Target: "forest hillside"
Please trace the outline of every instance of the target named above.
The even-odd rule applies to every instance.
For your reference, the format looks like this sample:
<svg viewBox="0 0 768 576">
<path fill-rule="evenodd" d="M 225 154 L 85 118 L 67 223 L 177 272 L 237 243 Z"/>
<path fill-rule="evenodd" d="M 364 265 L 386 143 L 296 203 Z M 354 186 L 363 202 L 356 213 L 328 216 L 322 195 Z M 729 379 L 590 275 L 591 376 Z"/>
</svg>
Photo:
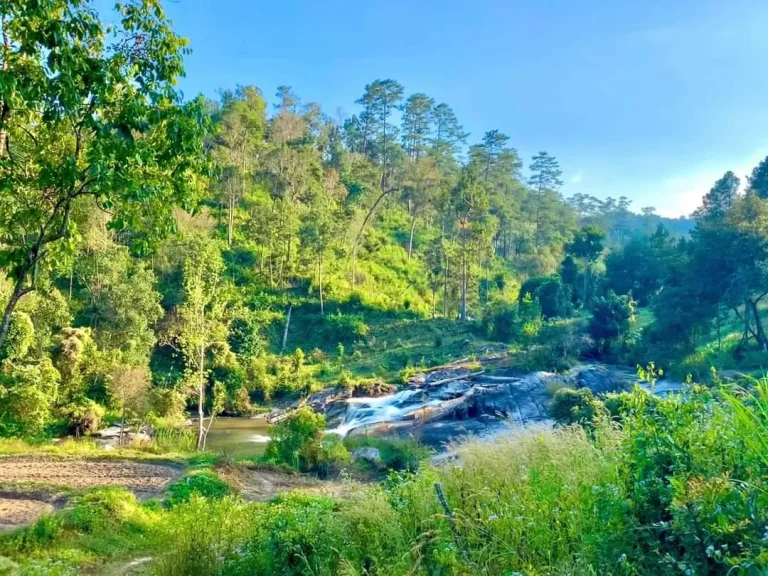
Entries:
<svg viewBox="0 0 768 576">
<path fill-rule="evenodd" d="M 716 181 L 691 216 L 668 219 L 628 199 L 569 194 L 557 156 L 545 150 L 524 159 L 498 126 L 470 135 L 450 106 L 390 79 L 371 79 L 354 102 L 339 102 L 350 113 L 333 116 L 287 84 L 266 95 L 256 85 L 227 86 L 216 100 L 184 97 L 177 88 L 189 42 L 176 34 L 157 0 L 137 0 L 116 6 L 113 26 L 85 0 L 2 3 L 0 17 L 0 574 L 138 573 L 169 574 L 648 574 L 762 574 L 767 568 L 768 389 L 762 377 L 768 353 L 764 316 L 768 294 L 768 157 L 744 181 L 729 171 Z M 237 454 L 207 444 L 225 422 L 245 428 L 253 453 Z M 441 428 L 467 443 L 429 442 L 424 430 Z"/>
</svg>

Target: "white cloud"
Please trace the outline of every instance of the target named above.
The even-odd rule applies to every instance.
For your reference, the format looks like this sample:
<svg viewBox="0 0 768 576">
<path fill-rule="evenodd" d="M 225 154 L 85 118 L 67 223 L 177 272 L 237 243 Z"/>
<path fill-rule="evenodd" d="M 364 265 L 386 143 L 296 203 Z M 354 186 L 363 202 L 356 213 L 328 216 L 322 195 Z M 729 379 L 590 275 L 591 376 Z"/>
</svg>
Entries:
<svg viewBox="0 0 768 576">
<path fill-rule="evenodd" d="M 671 177 L 662 182 L 656 197 L 664 200 L 657 200 L 657 212 L 661 215 L 671 217 L 677 217 L 691 214 L 701 203 L 702 198 L 711 188 L 715 181 L 722 177 L 725 172 L 731 170 L 742 180 L 742 191 L 746 183 L 746 178 L 751 172 L 767 155 L 766 150 L 761 150 L 736 163 L 709 168 L 695 173 Z"/>
<path fill-rule="evenodd" d="M 571 177 L 570 182 L 570 183 L 574 184 L 578 184 L 582 182 L 583 176 L 582 171 L 578 171 Z"/>
</svg>

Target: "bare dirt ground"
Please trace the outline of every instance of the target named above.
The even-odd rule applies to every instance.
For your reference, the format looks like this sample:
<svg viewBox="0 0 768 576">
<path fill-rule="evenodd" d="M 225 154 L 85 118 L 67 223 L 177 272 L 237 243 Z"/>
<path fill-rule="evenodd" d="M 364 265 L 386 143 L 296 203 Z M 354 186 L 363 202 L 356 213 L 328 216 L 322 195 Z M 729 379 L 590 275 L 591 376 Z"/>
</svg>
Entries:
<svg viewBox="0 0 768 576">
<path fill-rule="evenodd" d="M 12 530 L 31 523 L 44 514 L 52 513 L 55 509 L 54 505 L 48 502 L 31 499 L 21 498 L 12 498 L 0 497 L 0 531 L 7 530 Z"/>
<path fill-rule="evenodd" d="M 172 465 L 128 460 L 59 459 L 47 457 L 10 457 L 0 459 L 0 483 L 34 483 L 78 489 L 100 486 L 118 486 L 126 488 L 142 496 L 149 495 L 160 490 L 179 474 L 179 469 Z"/>
<path fill-rule="evenodd" d="M 48 487 L 80 489 L 102 486 L 113 486 L 127 488 L 143 498 L 158 493 L 162 488 L 179 475 L 180 469 L 174 465 L 126 460 L 103 460 L 65 459 L 46 457 L 9 457 L 0 459 L 0 485 L 10 486 L 8 490 L 0 490 L 0 530 L 14 529 L 31 523 L 44 514 L 52 512 L 63 503 L 63 497 L 51 491 L 23 487 L 27 484 L 44 485 Z"/>
<path fill-rule="evenodd" d="M 234 486 L 246 501 L 268 501 L 282 493 L 297 491 L 319 495 L 326 495 L 332 497 L 345 497 L 359 489 L 360 485 L 354 482 L 324 481 L 313 477 L 287 472 L 279 469 L 262 466 L 247 467 L 243 466 L 224 466 L 216 468 L 216 472 L 225 480 Z"/>
</svg>

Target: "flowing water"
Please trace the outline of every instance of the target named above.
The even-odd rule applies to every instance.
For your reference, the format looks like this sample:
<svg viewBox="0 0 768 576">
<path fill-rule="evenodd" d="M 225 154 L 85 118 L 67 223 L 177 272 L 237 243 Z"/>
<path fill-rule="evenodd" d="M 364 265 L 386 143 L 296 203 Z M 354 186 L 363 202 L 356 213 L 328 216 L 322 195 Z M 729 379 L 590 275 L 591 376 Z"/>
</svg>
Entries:
<svg viewBox="0 0 768 576">
<path fill-rule="evenodd" d="M 208 434 L 206 445 L 207 449 L 211 451 L 240 457 L 257 456 L 263 454 L 269 440 L 268 431 L 269 426 L 264 418 L 228 417 L 222 417 L 215 420 L 211 429 Z"/>
<path fill-rule="evenodd" d="M 410 414 L 427 406 L 440 404 L 440 399 L 432 399 L 425 401 L 421 398 L 422 391 L 414 389 L 408 389 L 394 394 L 379 397 L 349 398 L 347 402 L 347 409 L 343 421 L 338 427 L 328 430 L 328 433 L 334 433 L 344 437 L 353 429 L 380 423 L 388 423 L 400 421 Z"/>
</svg>

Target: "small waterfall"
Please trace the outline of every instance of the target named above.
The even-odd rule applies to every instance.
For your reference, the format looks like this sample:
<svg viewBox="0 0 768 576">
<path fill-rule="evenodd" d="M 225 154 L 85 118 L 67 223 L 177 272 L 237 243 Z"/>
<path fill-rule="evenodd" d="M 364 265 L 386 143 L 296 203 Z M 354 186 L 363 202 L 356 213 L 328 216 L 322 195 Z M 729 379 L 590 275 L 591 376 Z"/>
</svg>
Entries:
<svg viewBox="0 0 768 576">
<path fill-rule="evenodd" d="M 346 436 L 353 429 L 377 423 L 400 421 L 405 415 L 424 406 L 425 405 L 414 397 L 420 390 L 409 389 L 394 394 L 375 398 L 348 398 L 347 403 L 348 407 L 343 421 L 337 428 L 326 431 L 330 433 L 337 434 L 342 437 Z"/>
</svg>

